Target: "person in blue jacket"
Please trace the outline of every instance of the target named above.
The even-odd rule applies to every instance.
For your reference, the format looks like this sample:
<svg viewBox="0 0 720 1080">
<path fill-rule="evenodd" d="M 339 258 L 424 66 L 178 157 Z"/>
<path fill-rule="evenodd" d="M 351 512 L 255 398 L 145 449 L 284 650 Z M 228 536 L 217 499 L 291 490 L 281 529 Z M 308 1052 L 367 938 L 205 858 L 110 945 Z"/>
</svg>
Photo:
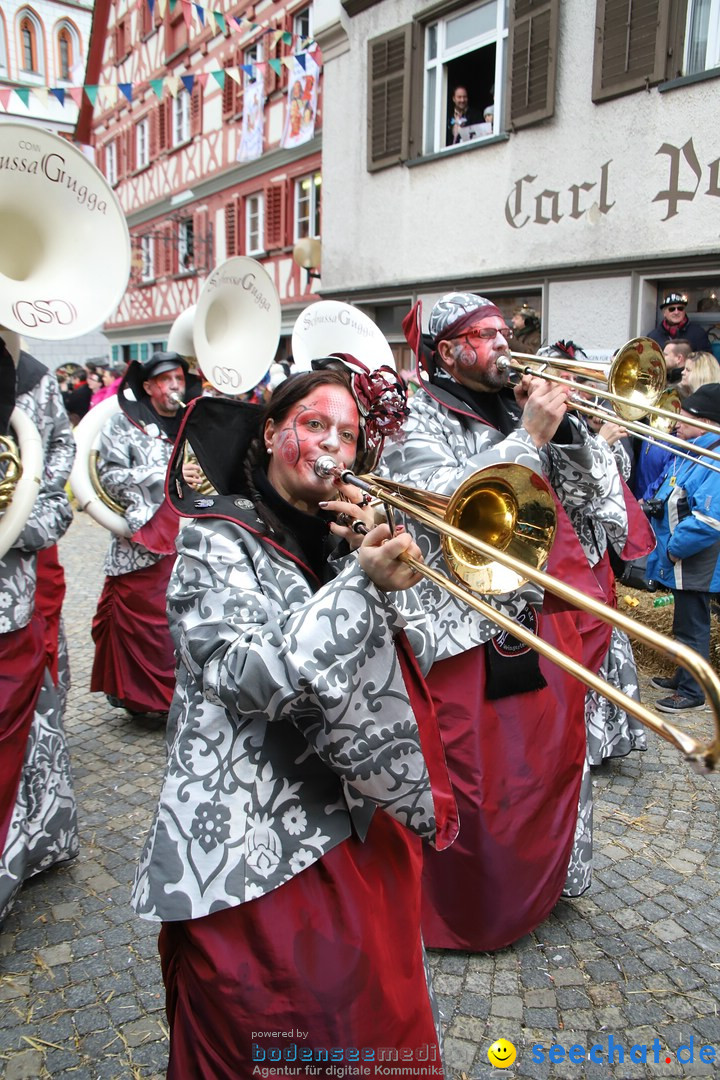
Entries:
<svg viewBox="0 0 720 1080">
<path fill-rule="evenodd" d="M 652 518 L 658 545 L 648 558 L 647 575 L 672 589 L 674 600 L 673 637 L 693 649 L 709 660 L 710 632 L 710 595 L 720 590 L 720 474 L 704 466 L 711 459 L 699 456 L 696 462 L 675 455 L 669 462 L 655 500 L 650 505 L 655 512 Z M 720 382 L 705 384 L 684 400 L 677 428 L 679 436 L 696 444 L 698 448 L 720 449 L 720 434 L 705 431 L 693 422 L 698 418 L 720 425 Z M 697 681 L 683 669 L 678 669 L 671 678 L 652 678 L 653 685 L 673 692 L 656 703 L 657 710 L 668 713 L 681 713 L 704 705 L 704 693 Z"/>
</svg>

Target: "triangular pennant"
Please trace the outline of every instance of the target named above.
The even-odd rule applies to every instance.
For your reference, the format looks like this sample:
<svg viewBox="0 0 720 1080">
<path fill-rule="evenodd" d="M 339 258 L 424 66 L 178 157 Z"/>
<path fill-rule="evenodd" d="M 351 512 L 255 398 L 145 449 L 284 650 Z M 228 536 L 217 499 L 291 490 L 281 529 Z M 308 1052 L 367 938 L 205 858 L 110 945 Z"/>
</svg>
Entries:
<svg viewBox="0 0 720 1080">
<path fill-rule="evenodd" d="M 50 88 L 50 92 L 56 97 L 60 105 L 64 106 L 65 93 L 66 93 L 65 89 L 61 87 L 57 87 L 53 88 Z"/>
<path fill-rule="evenodd" d="M 95 106 L 97 100 L 98 92 L 98 85 L 86 85 L 84 88 L 87 97 L 93 107 Z"/>
<path fill-rule="evenodd" d="M 212 13 L 216 23 L 216 26 L 225 34 L 227 33 L 226 22 L 223 13 L 213 10 Z"/>
<path fill-rule="evenodd" d="M 246 20 L 234 16 L 230 16 L 229 19 L 230 24 L 234 26 L 237 31 L 242 32 L 243 30 L 243 26 Z"/>
<path fill-rule="evenodd" d="M 288 45 L 292 45 L 293 41 L 293 35 L 287 31 L 282 32 L 282 39 L 284 44 Z"/>
<path fill-rule="evenodd" d="M 193 75 L 185 75 L 181 76 L 181 80 L 186 90 L 190 94 L 192 94 L 194 88 L 195 76 Z"/>
<path fill-rule="evenodd" d="M 161 17 L 164 18 L 166 8 L 167 0 L 157 0 L 158 8 Z"/>
<path fill-rule="evenodd" d="M 12 92 L 12 88 L 2 88 L 0 91 L 0 104 L 5 111 L 8 111 L 8 105 L 10 96 Z"/>
<path fill-rule="evenodd" d="M 132 102 L 133 87 L 132 83 L 123 82 L 118 84 L 118 88 L 123 94 L 129 102 Z"/>
<path fill-rule="evenodd" d="M 273 35 L 273 46 L 277 46 L 278 41 L 282 37 L 284 32 L 281 30 L 276 30 Z"/>
<path fill-rule="evenodd" d="M 30 92 L 29 88 L 25 88 L 15 87 L 15 92 L 27 109 L 29 106 L 29 98 Z"/>
<path fill-rule="evenodd" d="M 319 47 L 318 47 L 308 53 L 314 61 L 318 67 L 322 67 L 322 53 Z"/>
<path fill-rule="evenodd" d="M 199 20 L 201 24 L 201 26 L 205 27 L 205 13 L 204 9 L 201 5 L 196 3 L 194 6 Z"/>
<path fill-rule="evenodd" d="M 281 63 L 291 71 L 294 67 L 294 57 L 290 56 L 281 58 Z"/>
<path fill-rule="evenodd" d="M 182 84 L 180 77 L 173 75 L 165 76 L 165 84 L 169 90 L 172 97 L 176 98 L 181 88 Z"/>
<path fill-rule="evenodd" d="M 216 70 L 209 73 L 212 74 L 221 89 L 225 88 L 224 87 L 226 74 L 224 70 Z"/>
<path fill-rule="evenodd" d="M 232 66 L 225 69 L 226 70 L 226 74 L 238 84 L 242 83 L 241 82 L 241 76 L 239 68 L 236 66 Z M 252 72 L 252 68 L 248 65 L 250 75 Z M 246 65 L 243 65 L 243 70 L 245 69 Z"/>
<path fill-rule="evenodd" d="M 185 24 L 189 32 L 193 28 L 192 9 L 193 11 L 192 5 L 188 0 L 182 0 L 182 12 Z"/>
<path fill-rule="evenodd" d="M 70 87 L 67 92 L 79 109 L 82 105 L 83 87 Z"/>
<path fill-rule="evenodd" d="M 101 87 L 102 93 L 102 100 L 106 108 L 113 108 L 117 102 L 118 92 L 117 85 L 108 84 Z"/>
<path fill-rule="evenodd" d="M 300 66 L 304 72 L 306 69 L 306 59 L 305 54 L 301 53 L 295 54 L 295 58 Z"/>
<path fill-rule="evenodd" d="M 196 82 L 200 84 L 201 88 L 204 90 L 209 76 L 209 72 L 199 72 L 195 77 Z"/>
<path fill-rule="evenodd" d="M 160 78 L 150 80 L 150 85 L 155 94 L 158 99 L 162 99 L 164 83 L 164 79 Z"/>
<path fill-rule="evenodd" d="M 256 61 L 254 66 L 258 71 L 263 72 L 265 71 L 268 62 L 264 61 Z M 242 66 L 245 67 L 245 65 Z"/>
<path fill-rule="evenodd" d="M 40 104 L 43 109 L 47 109 L 48 97 L 48 88 L 40 86 L 33 89 L 33 95 Z"/>
<path fill-rule="evenodd" d="M 267 61 L 267 62 L 274 72 L 278 75 L 280 75 L 282 71 L 282 64 L 281 60 L 277 59 L 271 59 Z"/>
<path fill-rule="evenodd" d="M 169 0 L 169 4 L 170 12 L 171 16 L 174 13 L 178 0 Z"/>
<path fill-rule="evenodd" d="M 147 0 L 149 11 L 152 18 L 154 11 L 155 0 Z"/>
</svg>

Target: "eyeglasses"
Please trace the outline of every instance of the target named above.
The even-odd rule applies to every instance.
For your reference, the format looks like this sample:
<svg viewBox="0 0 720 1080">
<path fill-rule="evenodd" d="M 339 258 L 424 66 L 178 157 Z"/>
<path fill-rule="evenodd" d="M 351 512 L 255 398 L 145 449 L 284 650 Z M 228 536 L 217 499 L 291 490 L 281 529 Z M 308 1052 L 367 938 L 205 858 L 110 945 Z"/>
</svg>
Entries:
<svg viewBox="0 0 720 1080">
<path fill-rule="evenodd" d="M 676 312 L 680 311 L 681 312 L 685 310 L 685 305 L 668 305 L 667 310 L 670 312 Z"/>
<path fill-rule="evenodd" d="M 472 329 L 458 336 L 468 338 L 477 338 L 488 341 L 492 340 L 498 335 L 502 335 L 507 338 L 513 335 L 513 329 L 507 326 L 495 328 L 490 328 Z"/>
</svg>

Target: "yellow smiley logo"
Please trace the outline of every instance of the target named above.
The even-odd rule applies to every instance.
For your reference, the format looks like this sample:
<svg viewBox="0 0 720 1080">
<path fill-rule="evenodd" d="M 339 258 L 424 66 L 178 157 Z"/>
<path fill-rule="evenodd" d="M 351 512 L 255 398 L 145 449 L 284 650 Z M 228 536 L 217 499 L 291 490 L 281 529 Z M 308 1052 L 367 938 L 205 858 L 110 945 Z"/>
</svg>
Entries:
<svg viewBox="0 0 720 1080">
<path fill-rule="evenodd" d="M 504 1038 L 501 1038 L 493 1043 L 488 1051 L 488 1058 L 491 1064 L 497 1068 L 506 1068 L 513 1064 L 516 1058 L 516 1050 L 513 1044 Z"/>
</svg>

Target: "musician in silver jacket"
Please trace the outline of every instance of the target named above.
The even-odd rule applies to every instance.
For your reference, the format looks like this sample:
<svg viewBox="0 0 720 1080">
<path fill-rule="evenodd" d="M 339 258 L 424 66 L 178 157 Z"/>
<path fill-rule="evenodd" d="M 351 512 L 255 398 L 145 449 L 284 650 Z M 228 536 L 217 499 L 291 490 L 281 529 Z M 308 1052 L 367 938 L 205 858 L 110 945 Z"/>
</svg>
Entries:
<svg viewBox="0 0 720 1080">
<path fill-rule="evenodd" d="M 78 851 L 76 808 L 68 750 L 62 718 L 69 673 L 63 635 L 61 639 L 59 661 L 53 673 L 47 660 L 51 646 L 47 622 L 37 602 L 37 553 L 52 548 L 67 530 L 73 518 L 65 489 L 76 449 L 57 381 L 39 361 L 20 351 L 16 369 L 3 341 L 0 345 L 0 376 L 3 380 L 1 427 L 7 423 L 13 403 L 32 420 L 41 437 L 44 459 L 40 488 L 20 535 L 0 561 L 0 923 L 7 914 L 23 881 L 41 870 L 74 857 Z"/>
<path fill-rule="evenodd" d="M 415 1047 L 443 1075 L 419 929 L 420 836 L 444 846 L 455 836 L 456 820 L 437 729 L 420 674 L 433 658 L 432 626 L 411 587 L 419 576 L 397 557 L 405 550 L 418 554 L 408 535 L 380 525 L 363 538 L 350 523 L 372 524 L 358 492 L 341 486 L 346 502 L 316 465 L 322 456 L 345 468 L 364 457 L 373 399 L 336 370 L 301 374 L 279 386 L 267 407 L 206 397 L 195 404 L 180 437 L 191 442 L 216 493 L 203 497 L 182 481 L 180 445 L 171 464 L 169 494 L 179 513 L 198 516 L 178 536 L 179 556 L 168 593 L 170 624 L 178 655 L 178 685 L 171 713 L 169 758 L 157 812 L 143 853 L 132 898 L 139 915 L 163 921 L 160 943 L 171 1030 L 169 1078 L 249 1076 L 266 1052 L 266 1031 L 252 1043 L 251 1028 L 276 1030 L 284 1052 L 298 1055 L 291 1032 L 303 1029 L 306 1047 Z M 368 406 L 360 429 L 357 402 Z M 341 509 L 346 525 L 333 522 Z"/>
<path fill-rule="evenodd" d="M 92 627 L 95 652 L 91 681 L 92 692 L 105 692 L 112 704 L 134 714 L 167 713 L 174 688 L 174 651 L 167 625 L 164 596 L 174 560 L 177 519 L 165 505 L 165 480 L 167 467 L 181 420 L 181 404 L 186 384 L 187 363 L 178 354 L 157 352 L 146 363 L 132 362 L 117 393 L 120 411 L 110 418 L 101 434 L 98 452 L 98 476 L 107 494 L 122 507 L 131 536 L 112 535 L 105 563 L 106 578 Z"/>
<path fill-rule="evenodd" d="M 548 914 L 563 891 L 577 895 L 589 886 L 592 854 L 591 783 L 585 764 L 584 686 L 483 616 L 427 580 L 418 586 L 426 610 L 432 613 L 438 639 L 437 656 L 428 678 L 438 712 L 460 812 L 460 839 L 441 861 L 427 851 L 425 864 L 423 929 L 428 946 L 480 950 L 503 947 L 532 929 Z M 499 309 L 490 301 L 473 293 L 450 293 L 433 305 L 427 337 L 422 337 L 417 308 L 406 319 L 406 333 L 425 370 L 401 438 L 386 447 L 382 466 L 391 478 L 423 490 L 450 496 L 473 472 L 511 461 L 548 479 L 556 496 L 558 525 L 548 570 L 602 599 L 563 507 L 573 509 L 604 495 L 609 485 L 605 461 L 584 425 L 567 413 L 567 389 L 525 375 L 514 392 L 506 366 L 509 330 Z M 609 628 L 561 607 L 528 583 L 517 590 L 492 597 L 492 604 L 564 653 L 597 670 L 608 645 Z M 418 522 L 408 522 L 428 564 L 444 568 L 439 534 Z"/>
</svg>

